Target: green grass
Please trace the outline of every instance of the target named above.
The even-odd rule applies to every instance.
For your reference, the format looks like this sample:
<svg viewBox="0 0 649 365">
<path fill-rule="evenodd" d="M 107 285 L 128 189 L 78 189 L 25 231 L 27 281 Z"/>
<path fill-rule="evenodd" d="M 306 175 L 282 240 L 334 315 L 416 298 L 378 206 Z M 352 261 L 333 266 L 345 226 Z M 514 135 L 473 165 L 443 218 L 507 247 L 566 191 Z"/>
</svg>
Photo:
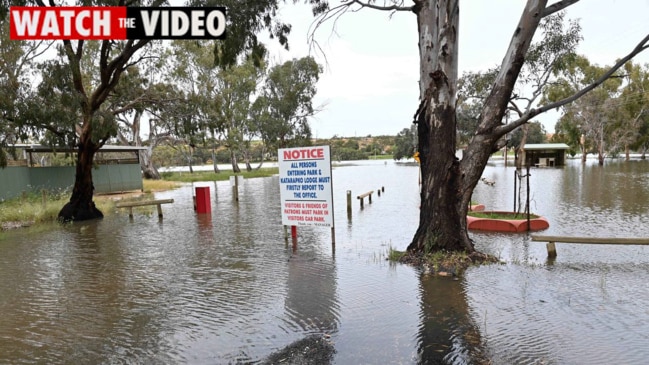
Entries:
<svg viewBox="0 0 649 365">
<path fill-rule="evenodd" d="M 510 212 L 512 213 L 494 212 L 469 211 L 467 215 L 478 218 L 497 219 L 527 219 L 527 215 L 523 213 L 518 213 Z M 534 214 L 530 214 L 530 219 L 535 219 L 540 217 Z"/>
<path fill-rule="evenodd" d="M 238 175 L 244 177 L 244 179 L 273 176 L 279 173 L 279 169 L 276 167 L 271 168 L 255 169 L 251 171 L 243 171 L 240 173 L 235 174 L 232 170 L 224 170 L 217 174 L 212 171 L 203 171 L 190 173 L 188 172 L 165 172 L 161 174 L 163 179 L 169 181 L 187 182 L 210 181 L 224 181 L 229 180 L 230 176 Z"/>
<path fill-rule="evenodd" d="M 70 197 L 69 192 L 65 191 L 58 192 L 47 192 L 44 205 L 43 201 L 43 197 L 42 193 L 28 193 L 24 194 L 20 197 L 0 202 L 0 223 L 15 222 L 20 222 L 26 224 L 30 224 L 46 222 L 56 222 L 58 214 L 64 205 L 68 202 Z M 113 210 L 114 204 L 112 200 L 105 198 L 96 198 L 95 202 L 98 209 L 105 213 Z"/>
<path fill-rule="evenodd" d="M 369 158 L 371 160 L 386 160 L 393 159 L 393 155 L 391 154 L 387 154 L 383 155 L 370 155 Z"/>
<path fill-rule="evenodd" d="M 399 251 L 390 246 L 388 249 L 387 259 L 390 261 L 397 262 L 407 253 L 404 251 Z"/>
<path fill-rule="evenodd" d="M 144 179 L 143 182 L 143 189 L 145 193 L 149 193 L 157 191 L 163 191 L 176 189 L 182 185 L 181 183 L 176 181 L 158 180 L 148 180 Z"/>
</svg>

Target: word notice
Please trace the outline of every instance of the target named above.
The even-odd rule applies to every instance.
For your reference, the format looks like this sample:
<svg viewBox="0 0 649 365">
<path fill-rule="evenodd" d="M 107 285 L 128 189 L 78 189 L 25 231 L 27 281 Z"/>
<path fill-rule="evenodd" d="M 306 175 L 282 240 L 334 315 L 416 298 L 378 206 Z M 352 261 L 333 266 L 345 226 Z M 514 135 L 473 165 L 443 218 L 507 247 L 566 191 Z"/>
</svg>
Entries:
<svg viewBox="0 0 649 365">
<path fill-rule="evenodd" d="M 309 225 L 333 227 L 333 207 L 330 150 L 329 146 L 317 146 L 315 147 L 302 147 L 282 149 L 278 149 L 278 157 L 280 193 L 282 212 L 282 225 L 305 226 Z"/>
</svg>

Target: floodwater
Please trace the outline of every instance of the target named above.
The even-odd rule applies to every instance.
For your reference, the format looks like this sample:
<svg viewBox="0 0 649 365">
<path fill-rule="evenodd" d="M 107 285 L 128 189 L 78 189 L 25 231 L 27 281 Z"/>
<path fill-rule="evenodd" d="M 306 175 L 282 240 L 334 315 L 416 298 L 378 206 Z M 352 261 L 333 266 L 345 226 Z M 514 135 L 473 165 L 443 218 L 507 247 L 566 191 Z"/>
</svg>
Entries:
<svg viewBox="0 0 649 365">
<path fill-rule="evenodd" d="M 412 267 L 386 262 L 388 248 L 405 250 L 418 224 L 418 169 L 388 161 L 360 161 L 333 168 L 335 245 L 329 228 L 300 227 L 296 252 L 281 225 L 278 177 L 252 179 L 241 182 L 238 202 L 234 200 L 230 182 L 204 182 L 155 195 L 157 199 L 173 198 L 175 203 L 163 206 L 164 218 L 159 221 L 154 210 L 136 212 L 132 221 L 124 210 L 98 221 L 4 232 L 0 237 L 0 364 L 105 364 L 109 363 L 194 364 L 257 363 L 276 351 L 311 334 L 328 336 L 335 348 L 334 364 L 642 364 L 649 355 L 649 249 L 642 246 L 574 245 L 557 243 L 558 258 L 549 262 L 543 242 L 531 242 L 527 234 L 470 234 L 478 249 L 498 256 L 504 263 L 470 268 L 462 278 L 431 277 Z M 604 167 L 572 161 L 564 168 L 531 169 L 531 212 L 546 216 L 551 227 L 542 234 L 633 237 L 649 237 L 649 161 L 608 161 Z M 497 162 L 488 166 L 483 176 L 495 185 L 479 184 L 472 199 L 494 210 L 512 210 L 514 195 L 514 169 Z M 196 186 L 210 186 L 212 214 L 195 214 L 191 195 Z M 346 190 L 351 190 L 353 196 L 383 187 L 385 191 L 362 209 L 354 198 L 351 217 L 346 212 Z"/>
</svg>

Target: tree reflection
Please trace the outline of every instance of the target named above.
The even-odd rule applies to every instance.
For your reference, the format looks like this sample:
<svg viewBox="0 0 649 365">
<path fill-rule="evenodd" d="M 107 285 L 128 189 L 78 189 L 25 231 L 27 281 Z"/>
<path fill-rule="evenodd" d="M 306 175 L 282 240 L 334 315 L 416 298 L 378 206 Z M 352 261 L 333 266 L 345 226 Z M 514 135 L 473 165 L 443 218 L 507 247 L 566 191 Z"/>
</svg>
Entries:
<svg viewBox="0 0 649 365">
<path fill-rule="evenodd" d="M 481 338 L 478 328 L 471 320 L 466 296 L 460 280 L 454 280 L 448 277 L 440 277 L 422 274 L 420 281 L 421 300 L 420 317 L 420 324 L 418 334 L 418 349 L 419 363 L 424 364 L 485 364 L 489 363 L 481 346 Z"/>
</svg>

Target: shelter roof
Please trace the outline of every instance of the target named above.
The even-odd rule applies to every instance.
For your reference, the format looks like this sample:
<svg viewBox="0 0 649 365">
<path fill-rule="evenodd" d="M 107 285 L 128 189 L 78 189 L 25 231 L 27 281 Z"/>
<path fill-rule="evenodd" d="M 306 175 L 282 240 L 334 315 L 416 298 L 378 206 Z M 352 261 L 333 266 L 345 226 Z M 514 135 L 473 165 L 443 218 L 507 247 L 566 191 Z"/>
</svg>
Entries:
<svg viewBox="0 0 649 365">
<path fill-rule="evenodd" d="M 546 143 L 542 144 L 525 144 L 524 149 L 525 150 L 565 150 L 570 148 L 567 144 L 563 143 Z"/>
</svg>

